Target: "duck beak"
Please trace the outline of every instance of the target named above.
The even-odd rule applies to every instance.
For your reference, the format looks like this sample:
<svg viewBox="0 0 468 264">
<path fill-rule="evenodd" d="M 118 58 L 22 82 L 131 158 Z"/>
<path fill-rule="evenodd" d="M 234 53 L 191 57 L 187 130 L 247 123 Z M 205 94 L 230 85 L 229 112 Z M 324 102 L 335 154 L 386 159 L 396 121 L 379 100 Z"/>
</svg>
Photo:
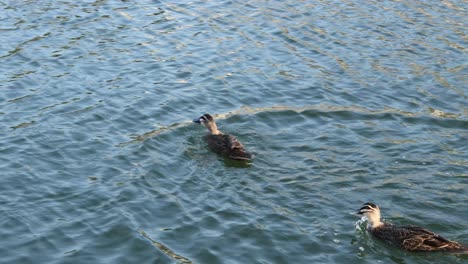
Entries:
<svg viewBox="0 0 468 264">
<path fill-rule="evenodd" d="M 200 118 L 196 118 L 198 119 L 193 119 L 193 122 L 200 124 L 201 124 Z"/>
</svg>

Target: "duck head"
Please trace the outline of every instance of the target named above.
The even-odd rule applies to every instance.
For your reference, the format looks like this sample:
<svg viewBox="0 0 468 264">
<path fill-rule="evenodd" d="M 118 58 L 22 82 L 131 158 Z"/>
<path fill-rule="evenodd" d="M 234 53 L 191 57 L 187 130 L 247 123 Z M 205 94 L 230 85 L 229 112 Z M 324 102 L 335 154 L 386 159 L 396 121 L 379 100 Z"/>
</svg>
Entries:
<svg viewBox="0 0 468 264">
<path fill-rule="evenodd" d="M 367 202 L 357 211 L 357 215 L 358 214 L 364 215 L 367 219 L 369 227 L 373 228 L 377 227 L 381 225 L 380 218 L 381 218 L 380 211 L 379 207 L 375 204 L 373 203 Z"/>
<path fill-rule="evenodd" d="M 212 116 L 208 114 L 205 114 L 200 117 L 193 120 L 193 122 L 200 124 L 201 124 L 207 128 L 212 135 L 217 135 L 222 134 L 217 128 L 217 126 Z"/>
</svg>

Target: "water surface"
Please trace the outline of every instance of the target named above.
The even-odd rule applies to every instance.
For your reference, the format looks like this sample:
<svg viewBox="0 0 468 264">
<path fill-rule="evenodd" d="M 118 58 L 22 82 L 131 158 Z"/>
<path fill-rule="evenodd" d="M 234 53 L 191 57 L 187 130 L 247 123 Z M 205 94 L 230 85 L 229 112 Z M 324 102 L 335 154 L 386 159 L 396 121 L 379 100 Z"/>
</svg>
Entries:
<svg viewBox="0 0 468 264">
<path fill-rule="evenodd" d="M 355 212 L 365 201 L 379 203 L 385 220 L 398 224 L 419 224 L 452 239 L 468 243 L 468 127 L 466 51 L 466 3 L 462 1 L 292 1 L 4 1 L 0 2 L 0 169 L 0 263 L 435 263 L 465 263 L 466 256 L 406 253 L 377 242 L 368 235 Z M 203 141 L 204 129 L 189 121 L 206 112 L 216 116 L 220 130 L 234 134 L 256 156 L 251 166 L 238 166 L 210 152 Z"/>
</svg>

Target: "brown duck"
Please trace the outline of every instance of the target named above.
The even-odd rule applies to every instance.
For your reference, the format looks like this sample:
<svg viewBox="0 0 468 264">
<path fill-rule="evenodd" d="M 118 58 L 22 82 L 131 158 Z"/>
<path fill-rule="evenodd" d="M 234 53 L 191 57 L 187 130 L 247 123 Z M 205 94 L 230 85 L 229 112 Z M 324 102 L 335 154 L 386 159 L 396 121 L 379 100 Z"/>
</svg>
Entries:
<svg viewBox="0 0 468 264">
<path fill-rule="evenodd" d="M 368 224 L 367 228 L 373 236 L 387 243 L 404 249 L 410 251 L 438 251 L 461 252 L 466 252 L 467 246 L 447 239 L 424 228 L 412 225 L 396 226 L 389 223 L 384 223 L 380 221 L 380 210 L 377 205 L 367 202 L 358 210 L 357 214 L 362 214 L 367 218 Z"/>
<path fill-rule="evenodd" d="M 201 124 L 207 128 L 210 134 L 206 135 L 206 140 L 208 145 L 211 150 L 226 157 L 237 160 L 251 160 L 252 156 L 249 152 L 247 152 L 242 144 L 238 141 L 236 137 L 228 134 L 225 134 L 219 131 L 215 122 L 212 116 L 208 114 L 204 114 L 204 115 L 192 121 L 196 123 Z"/>
</svg>

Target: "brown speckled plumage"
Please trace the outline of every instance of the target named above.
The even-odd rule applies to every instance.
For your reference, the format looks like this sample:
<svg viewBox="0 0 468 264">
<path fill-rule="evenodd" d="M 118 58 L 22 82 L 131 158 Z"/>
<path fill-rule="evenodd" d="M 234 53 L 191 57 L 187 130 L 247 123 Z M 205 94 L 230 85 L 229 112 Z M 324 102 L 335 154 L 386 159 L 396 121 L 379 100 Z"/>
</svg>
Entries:
<svg viewBox="0 0 468 264">
<path fill-rule="evenodd" d="M 373 236 L 387 243 L 404 249 L 410 251 L 440 251 L 461 252 L 466 250 L 465 246 L 457 242 L 451 241 L 424 228 L 412 225 L 397 226 L 389 223 L 384 223 L 380 222 L 380 210 L 378 206 L 372 203 L 366 203 L 358 210 L 358 214 L 364 214 L 368 221 L 368 230 Z"/>
<path fill-rule="evenodd" d="M 370 231 L 373 236 L 390 244 L 400 247 L 409 251 L 457 251 L 465 249 L 461 244 L 447 239 L 426 229 L 416 226 L 410 225 L 400 226 L 396 226 L 386 223 L 385 223 L 380 226 L 375 228 L 370 228 Z"/>
</svg>

